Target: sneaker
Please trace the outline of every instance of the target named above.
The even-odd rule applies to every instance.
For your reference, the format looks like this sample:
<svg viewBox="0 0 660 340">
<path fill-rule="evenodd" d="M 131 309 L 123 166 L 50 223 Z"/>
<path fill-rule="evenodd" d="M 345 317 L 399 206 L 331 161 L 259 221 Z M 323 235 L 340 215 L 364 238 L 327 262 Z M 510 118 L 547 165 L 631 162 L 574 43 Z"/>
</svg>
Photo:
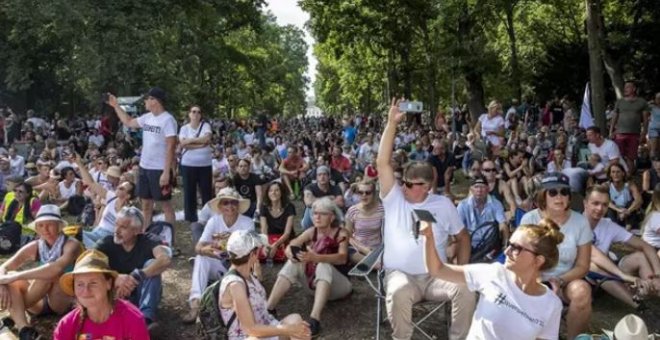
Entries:
<svg viewBox="0 0 660 340">
<path fill-rule="evenodd" d="M 309 322 L 311 334 L 312 337 L 315 337 L 319 335 L 321 326 L 320 325 L 320 321 L 317 320 L 313 318 L 310 318 Z"/>
<path fill-rule="evenodd" d="M 18 334 L 18 339 L 21 340 L 38 340 L 42 339 L 38 333 L 34 328 L 29 326 L 22 327 Z"/>
<path fill-rule="evenodd" d="M 194 266 L 195 258 L 196 257 L 189 257 L 188 259 L 188 263 L 192 266 Z"/>
<path fill-rule="evenodd" d="M 197 299 L 190 301 L 190 309 L 188 313 L 184 316 L 183 316 L 182 320 L 184 324 L 191 324 L 196 322 L 199 312 L 199 308 L 200 301 Z"/>
</svg>

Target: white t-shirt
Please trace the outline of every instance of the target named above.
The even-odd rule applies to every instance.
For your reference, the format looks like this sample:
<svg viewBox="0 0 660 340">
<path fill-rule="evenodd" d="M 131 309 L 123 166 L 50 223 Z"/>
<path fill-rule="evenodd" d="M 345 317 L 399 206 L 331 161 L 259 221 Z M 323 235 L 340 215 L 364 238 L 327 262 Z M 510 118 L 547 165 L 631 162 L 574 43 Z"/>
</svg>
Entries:
<svg viewBox="0 0 660 340">
<path fill-rule="evenodd" d="M 593 245 L 607 255 L 608 252 L 612 243 L 618 242 L 627 243 L 633 235 L 631 233 L 608 218 L 601 218 L 601 219 L 593 230 Z"/>
<path fill-rule="evenodd" d="M 560 226 L 560 230 L 564 235 L 564 239 L 562 243 L 558 245 L 559 255 L 559 260 L 556 267 L 544 272 L 542 276 L 544 280 L 562 275 L 570 270 L 574 267 L 577 258 L 578 246 L 586 245 L 591 243 L 593 238 L 593 234 L 587 219 L 582 215 L 574 211 L 570 211 L 570 216 L 566 223 Z M 520 224 L 537 224 L 542 220 L 539 209 L 534 209 L 523 216 Z"/>
<path fill-rule="evenodd" d="M 546 288 L 545 294 L 538 296 L 527 295 L 515 283 L 510 273 L 499 263 L 479 264 L 467 265 L 463 267 L 466 283 L 469 290 L 478 292 L 480 297 L 473 316 L 467 339 L 482 340 L 523 339 L 558 339 L 562 305 L 561 301 L 551 290 Z"/>
<path fill-rule="evenodd" d="M 213 234 L 220 233 L 231 232 L 239 230 L 254 230 L 255 225 L 252 219 L 243 215 L 239 215 L 235 223 L 229 228 L 225 223 L 222 215 L 216 214 L 208 220 L 206 224 L 203 232 L 199 240 L 201 242 L 213 242 Z"/>
<path fill-rule="evenodd" d="M 25 172 L 25 160 L 22 156 L 18 155 L 17 154 L 14 158 L 10 158 L 10 163 L 11 171 L 13 175 L 22 176 L 24 176 Z"/>
<path fill-rule="evenodd" d="M 116 210 L 116 194 L 111 191 L 107 191 L 105 199 L 106 204 L 103 210 L 102 215 L 97 228 L 105 230 L 114 233 L 115 228 L 117 211 Z"/>
<path fill-rule="evenodd" d="M 243 137 L 244 142 L 245 140 L 246 145 L 253 145 L 255 140 L 255 136 L 254 133 L 246 133 Z"/>
<path fill-rule="evenodd" d="M 660 248 L 660 213 L 655 211 L 654 211 L 649 214 L 646 224 L 643 227 L 642 239 L 657 249 Z"/>
<path fill-rule="evenodd" d="M 567 160 L 566 159 L 563 163 L 562 167 L 561 169 L 557 169 L 557 165 L 556 165 L 555 161 L 551 161 L 548 165 L 547 170 L 548 173 L 555 172 L 560 172 L 563 170 L 568 169 L 572 167 L 571 161 Z"/>
<path fill-rule="evenodd" d="M 419 240 L 415 241 L 412 232 L 413 225 L 412 214 L 413 209 L 427 210 L 433 215 L 437 222 L 432 225 L 438 253 L 444 263 L 446 260 L 446 248 L 448 235 L 457 235 L 464 227 L 457 210 L 453 203 L 447 197 L 431 194 L 421 203 L 414 204 L 405 200 L 401 187 L 395 184 L 387 195 L 382 199 L 385 212 L 384 237 L 385 250 L 384 255 L 384 268 L 398 270 L 412 275 L 427 274 L 423 259 L 423 236 L 419 236 Z"/>
<path fill-rule="evenodd" d="M 166 137 L 176 137 L 177 133 L 177 122 L 169 112 L 163 112 L 156 116 L 150 112 L 137 118 L 138 125 L 142 128 L 143 132 L 142 145 L 142 151 L 139 166 L 144 169 L 153 170 L 164 170 L 165 166 L 167 147 Z"/>
<path fill-rule="evenodd" d="M 70 198 L 76 194 L 76 187 L 79 180 L 78 179 L 74 179 L 74 180 L 68 188 L 65 186 L 64 181 L 59 182 L 58 185 L 59 190 L 61 198 L 66 199 Z"/>
<path fill-rule="evenodd" d="M 226 157 L 223 157 L 223 158 L 219 160 L 215 158 L 213 159 L 212 160 L 212 170 L 213 172 L 217 172 L 221 174 L 225 174 L 229 172 L 229 165 L 228 161 Z"/>
<path fill-rule="evenodd" d="M 496 132 L 500 129 L 504 127 L 504 119 L 499 115 L 492 118 L 489 118 L 488 114 L 483 114 L 479 117 L 479 121 L 481 124 L 481 136 L 489 141 L 492 145 L 497 146 L 501 146 L 501 138 L 496 135 L 487 135 L 488 132 Z"/>
<path fill-rule="evenodd" d="M 212 160 L 212 149 L 209 145 L 205 147 L 194 149 L 184 149 L 181 161 L 181 165 L 187 166 L 202 167 L 211 166 Z M 197 132 L 201 127 L 193 128 L 188 124 L 184 125 L 179 132 L 179 139 L 186 139 L 203 137 L 207 135 L 211 135 L 212 133 L 210 124 L 206 122 L 202 122 L 201 130 L 198 137 Z"/>
<path fill-rule="evenodd" d="M 198 223 L 206 225 L 206 224 L 216 213 L 212 210 L 207 202 L 198 213 Z"/>
<path fill-rule="evenodd" d="M 617 145 L 612 141 L 608 139 L 604 139 L 603 143 L 600 147 L 595 145 L 594 143 L 589 143 L 588 147 L 591 154 L 599 154 L 601 158 L 601 162 L 606 168 L 610 160 L 618 158 L 621 165 L 627 170 L 627 166 L 625 162 L 621 156 L 620 151 Z"/>
<path fill-rule="evenodd" d="M 104 138 L 103 135 L 99 134 L 97 135 L 93 135 L 89 136 L 88 141 L 90 143 L 92 143 L 100 147 L 102 146 L 104 142 Z"/>
</svg>

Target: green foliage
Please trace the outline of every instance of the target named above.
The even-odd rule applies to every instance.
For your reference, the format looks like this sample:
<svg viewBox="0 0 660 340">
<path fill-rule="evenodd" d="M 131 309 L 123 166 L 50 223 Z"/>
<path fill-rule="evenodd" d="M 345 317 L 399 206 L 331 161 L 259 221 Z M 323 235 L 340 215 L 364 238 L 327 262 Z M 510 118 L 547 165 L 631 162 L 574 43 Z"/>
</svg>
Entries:
<svg viewBox="0 0 660 340">
<path fill-rule="evenodd" d="M 181 112 L 192 103 L 200 104 L 206 112 L 230 115 L 264 109 L 274 113 L 297 114 L 304 110 L 307 80 L 304 76 L 307 66 L 305 54 L 307 48 L 302 30 L 277 25 L 272 15 L 262 12 L 263 0 L 132 0 L 109 2 L 94 0 L 67 1 L 63 0 L 35 1 L 8 0 L 0 3 L 0 84 L 1 100 L 23 108 L 32 107 L 50 112 L 57 110 L 69 113 L 81 113 L 97 110 L 100 92 L 108 91 L 121 95 L 137 95 L 154 85 L 165 88 L 171 95 L 170 110 L 175 113 Z"/>
</svg>

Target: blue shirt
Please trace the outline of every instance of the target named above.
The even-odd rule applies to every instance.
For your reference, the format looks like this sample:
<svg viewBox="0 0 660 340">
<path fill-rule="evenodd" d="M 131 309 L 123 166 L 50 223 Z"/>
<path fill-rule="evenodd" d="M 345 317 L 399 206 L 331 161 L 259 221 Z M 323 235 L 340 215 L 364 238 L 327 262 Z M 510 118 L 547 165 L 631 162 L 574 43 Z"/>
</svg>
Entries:
<svg viewBox="0 0 660 340">
<path fill-rule="evenodd" d="M 354 142 L 356 137 L 357 131 L 357 129 L 355 127 L 351 126 L 346 126 L 343 131 L 344 137 L 349 145 L 352 145 Z"/>
<path fill-rule="evenodd" d="M 496 221 L 498 225 L 505 222 L 504 208 L 501 202 L 489 195 L 488 195 L 483 209 L 480 213 L 476 208 L 474 197 L 471 195 L 459 203 L 457 209 L 460 217 L 463 223 L 471 235 L 471 242 L 474 247 L 481 242 L 482 233 L 473 234 L 474 231 L 481 225 L 486 222 L 491 222 Z M 481 229 L 485 232 L 486 230 Z"/>
</svg>

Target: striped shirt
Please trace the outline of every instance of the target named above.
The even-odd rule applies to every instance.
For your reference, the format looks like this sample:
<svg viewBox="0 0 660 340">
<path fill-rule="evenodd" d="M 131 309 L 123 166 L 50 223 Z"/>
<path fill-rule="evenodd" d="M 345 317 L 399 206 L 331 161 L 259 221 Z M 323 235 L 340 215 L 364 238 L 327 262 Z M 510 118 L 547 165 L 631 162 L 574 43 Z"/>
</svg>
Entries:
<svg viewBox="0 0 660 340">
<path fill-rule="evenodd" d="M 351 206 L 346 213 L 346 220 L 352 222 L 354 231 L 352 237 L 365 246 L 370 247 L 374 247 L 379 245 L 382 243 L 381 228 L 384 216 L 384 209 L 382 204 L 378 202 L 378 205 L 369 216 L 365 216 L 363 212 L 359 209 L 358 205 Z"/>
</svg>

